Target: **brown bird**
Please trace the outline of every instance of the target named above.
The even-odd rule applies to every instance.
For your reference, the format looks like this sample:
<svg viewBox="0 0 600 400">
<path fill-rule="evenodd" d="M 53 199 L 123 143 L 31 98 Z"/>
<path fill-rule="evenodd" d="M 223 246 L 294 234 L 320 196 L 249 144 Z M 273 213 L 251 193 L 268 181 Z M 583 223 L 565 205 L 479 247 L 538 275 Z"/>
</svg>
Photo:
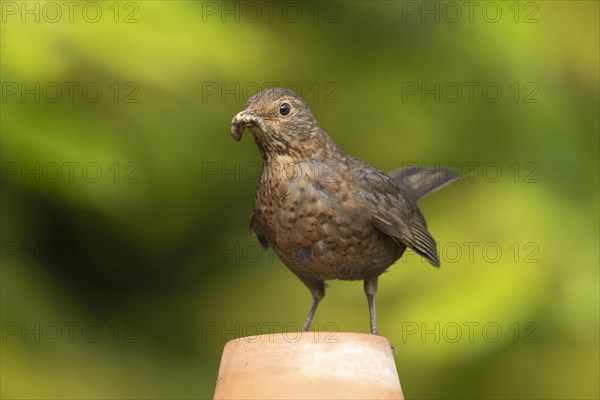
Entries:
<svg viewBox="0 0 600 400">
<path fill-rule="evenodd" d="M 458 177 L 454 171 L 446 169 L 405 168 L 386 174 L 375 167 L 343 152 L 320 127 L 308 106 L 297 94 L 287 89 L 275 88 L 260 92 L 248 99 L 245 110 L 233 117 L 230 134 L 238 142 L 247 127 L 252 133 L 264 161 L 249 226 L 265 249 L 270 245 L 281 260 L 311 290 L 313 301 L 302 330 L 309 331 L 317 306 L 325 294 L 324 281 L 333 279 L 350 280 L 363 280 L 370 313 L 370 332 L 377 335 L 375 301 L 378 277 L 404 253 L 407 246 L 436 266 L 440 265 L 435 241 L 428 231 L 424 217 L 416 206 L 416 201 L 429 193 L 455 181 Z"/>
</svg>

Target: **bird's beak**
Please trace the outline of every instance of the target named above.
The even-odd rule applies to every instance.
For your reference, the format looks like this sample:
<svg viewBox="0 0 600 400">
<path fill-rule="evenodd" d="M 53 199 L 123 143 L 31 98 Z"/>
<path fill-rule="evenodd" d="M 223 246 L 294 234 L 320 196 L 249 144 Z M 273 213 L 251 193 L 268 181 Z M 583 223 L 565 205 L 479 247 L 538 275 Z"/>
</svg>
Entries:
<svg viewBox="0 0 600 400">
<path fill-rule="evenodd" d="M 279 123 L 279 121 L 275 119 L 266 117 L 261 117 L 257 115 L 255 110 L 247 109 L 234 116 L 231 123 L 230 133 L 234 140 L 238 141 L 241 139 L 242 135 L 246 128 L 250 128 L 253 133 L 257 135 L 265 135 L 270 129 L 269 124 L 275 123 Z"/>
<path fill-rule="evenodd" d="M 250 128 L 254 127 L 263 132 L 266 132 L 267 126 L 264 119 L 260 117 L 255 114 L 254 110 L 244 110 L 233 117 L 231 124 L 230 133 L 234 140 L 238 141 L 241 139 L 242 135 L 246 128 Z"/>
</svg>

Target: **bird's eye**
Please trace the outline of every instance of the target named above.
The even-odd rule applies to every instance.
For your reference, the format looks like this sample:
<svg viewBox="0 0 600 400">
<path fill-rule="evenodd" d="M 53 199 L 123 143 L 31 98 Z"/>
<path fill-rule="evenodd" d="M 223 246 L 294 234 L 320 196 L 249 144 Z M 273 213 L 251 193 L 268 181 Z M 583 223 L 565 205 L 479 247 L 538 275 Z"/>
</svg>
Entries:
<svg viewBox="0 0 600 400">
<path fill-rule="evenodd" d="M 290 104 L 286 103 L 282 103 L 279 108 L 279 113 L 283 116 L 285 116 L 289 114 L 291 110 L 291 108 Z"/>
</svg>

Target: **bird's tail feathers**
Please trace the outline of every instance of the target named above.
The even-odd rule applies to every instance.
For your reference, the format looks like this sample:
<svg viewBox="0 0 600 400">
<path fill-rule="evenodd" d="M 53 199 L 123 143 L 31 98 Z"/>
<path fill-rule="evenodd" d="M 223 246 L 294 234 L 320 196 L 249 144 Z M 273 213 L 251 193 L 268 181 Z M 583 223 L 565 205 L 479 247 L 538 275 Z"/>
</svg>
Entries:
<svg viewBox="0 0 600 400">
<path fill-rule="evenodd" d="M 414 202 L 463 178 L 470 175 L 459 175 L 459 172 L 450 168 L 427 168 L 414 166 L 410 166 L 389 172 L 390 177 L 397 183 Z"/>
</svg>

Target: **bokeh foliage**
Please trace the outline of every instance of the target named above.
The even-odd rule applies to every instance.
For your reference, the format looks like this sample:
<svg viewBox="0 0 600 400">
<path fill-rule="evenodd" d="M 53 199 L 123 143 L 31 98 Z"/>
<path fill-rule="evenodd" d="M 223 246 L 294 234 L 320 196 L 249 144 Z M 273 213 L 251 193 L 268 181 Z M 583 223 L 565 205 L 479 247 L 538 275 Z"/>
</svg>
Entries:
<svg viewBox="0 0 600 400">
<path fill-rule="evenodd" d="M 104 12 L 98 22 L 87 21 L 80 12 L 90 2 L 77 2 L 72 23 L 66 14 L 55 23 L 46 2 L 3 2 L 1 27 L 2 289 L 1 397 L 6 398 L 195 398 L 212 396 L 224 339 L 256 333 L 255 327 L 276 322 L 276 331 L 302 322 L 309 305 L 309 291 L 270 253 L 261 253 L 247 229 L 260 157 L 249 135 L 237 144 L 228 135 L 230 117 L 242 109 L 247 96 L 275 82 L 300 89 L 324 129 L 348 152 L 389 171 L 405 163 L 478 163 L 472 176 L 420 203 L 442 251 L 442 269 L 435 270 L 410 253 L 381 278 L 378 299 L 379 329 L 398 348 L 397 365 L 407 398 L 597 398 L 599 369 L 598 227 L 599 215 L 599 59 L 598 2 L 589 1 L 497 2 L 503 17 L 494 24 L 481 16 L 482 1 L 469 22 L 465 3 L 457 2 L 465 14 L 456 21 L 444 3 L 354 1 L 298 4 L 304 15 L 297 23 L 277 5 L 270 21 L 264 3 L 258 3 L 264 17 L 258 22 L 243 3 L 178 1 L 94 2 Z M 367 308 L 361 283 L 332 282 L 316 316 L 317 326 L 347 331 L 368 332 Z M 53 83 L 65 89 L 65 82 L 77 83 L 73 102 L 65 94 L 51 102 Z M 440 82 L 440 102 L 432 95 L 406 94 L 423 82 L 431 89 Z M 455 103 L 452 88 L 476 81 L 473 102 L 466 93 Z M 99 101 L 91 101 L 80 89 L 88 82 L 103 90 Z M 496 103 L 481 95 L 486 82 L 503 89 Z M 80 331 L 88 323 L 103 330 L 96 342 Z M 440 10 L 440 17 L 412 13 L 415 6 Z M 21 92 L 40 83 L 40 100 Z M 21 13 L 24 5 L 40 8 L 41 17 Z M 54 323 L 62 327 L 63 336 L 52 344 Z M 64 323 L 74 323 L 74 340 L 70 341 Z M 61 166 L 62 178 L 53 180 L 54 164 Z M 75 175 L 69 180 L 67 165 L 73 165 Z M 463 336 L 454 342 L 458 325 Z M 233 14 L 219 14 L 226 6 Z"/>
</svg>

